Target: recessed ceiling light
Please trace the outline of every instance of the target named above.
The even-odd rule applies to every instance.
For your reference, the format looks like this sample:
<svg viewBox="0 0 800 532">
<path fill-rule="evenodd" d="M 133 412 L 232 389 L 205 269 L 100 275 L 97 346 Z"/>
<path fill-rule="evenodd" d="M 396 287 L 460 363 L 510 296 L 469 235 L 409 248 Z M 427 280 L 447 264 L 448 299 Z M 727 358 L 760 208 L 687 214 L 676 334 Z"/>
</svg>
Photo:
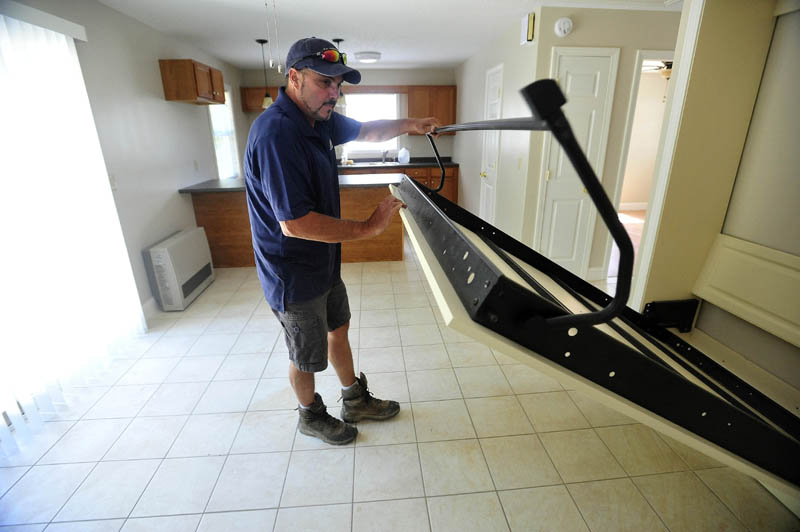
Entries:
<svg viewBox="0 0 800 532">
<path fill-rule="evenodd" d="M 381 59 L 381 52 L 369 51 L 363 51 L 361 52 L 356 52 L 355 56 L 358 61 L 362 63 L 374 63 Z"/>
</svg>

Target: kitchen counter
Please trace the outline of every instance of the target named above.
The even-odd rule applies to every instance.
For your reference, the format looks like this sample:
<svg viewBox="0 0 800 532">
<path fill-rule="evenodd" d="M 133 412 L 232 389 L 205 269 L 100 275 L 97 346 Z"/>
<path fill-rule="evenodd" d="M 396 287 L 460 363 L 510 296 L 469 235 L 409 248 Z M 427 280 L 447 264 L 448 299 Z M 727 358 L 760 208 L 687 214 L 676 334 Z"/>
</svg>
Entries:
<svg viewBox="0 0 800 532">
<path fill-rule="evenodd" d="M 404 174 L 401 172 L 396 173 L 367 174 L 345 175 L 339 175 L 339 184 L 341 188 L 387 186 L 391 184 L 397 185 L 401 182 Z M 245 184 L 243 178 L 221 180 L 217 179 L 205 181 L 191 186 L 179 189 L 179 193 L 187 193 L 191 194 L 198 193 L 237 192 L 241 192 L 245 191 Z M 377 168 L 374 164 L 366 168 Z M 349 165 L 348 168 L 356 167 L 354 165 Z"/>
<path fill-rule="evenodd" d="M 254 257 L 244 178 L 223 180 L 210 180 L 180 189 L 180 193 L 191 195 L 197 225 L 204 227 L 209 243 L 214 267 L 233 267 L 254 266 Z M 390 194 L 388 185 L 401 183 L 404 173 L 391 173 L 344 175 L 339 176 L 341 212 L 342 219 L 366 220 L 381 200 Z M 396 216 L 385 232 L 373 238 L 342 243 L 342 262 L 403 261 L 403 229 L 400 217 Z"/>
</svg>

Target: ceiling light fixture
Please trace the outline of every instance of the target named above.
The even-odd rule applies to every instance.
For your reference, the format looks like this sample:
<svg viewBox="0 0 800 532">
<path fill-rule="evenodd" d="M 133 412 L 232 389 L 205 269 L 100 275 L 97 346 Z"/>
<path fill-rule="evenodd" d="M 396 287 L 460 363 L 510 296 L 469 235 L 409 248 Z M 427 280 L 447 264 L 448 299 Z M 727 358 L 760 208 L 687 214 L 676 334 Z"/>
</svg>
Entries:
<svg viewBox="0 0 800 532">
<path fill-rule="evenodd" d="M 273 59 L 272 46 L 270 43 L 269 50 L 270 59 L 269 62 L 269 68 L 275 68 L 276 66 L 279 74 L 283 72 L 283 66 L 280 60 L 280 41 L 278 37 L 278 33 L 277 10 L 275 0 L 273 0 L 273 12 L 274 38 L 276 46 L 276 55 L 278 55 L 278 60 Z M 266 21 L 267 29 L 267 36 L 270 40 L 270 27 L 269 4 L 269 0 L 265 0 Z"/>
<path fill-rule="evenodd" d="M 374 63 L 381 59 L 381 53 L 374 51 L 363 51 L 361 52 L 356 52 L 355 56 L 358 61 L 362 63 Z"/>
<path fill-rule="evenodd" d="M 269 41 L 266 39 L 256 39 L 256 42 L 261 45 L 263 73 L 264 72 L 265 97 L 262 102 L 262 109 L 267 109 L 271 104 L 272 106 L 273 101 L 269 93 L 267 78 L 267 70 L 265 57 L 264 50 L 264 45 Z"/>
</svg>

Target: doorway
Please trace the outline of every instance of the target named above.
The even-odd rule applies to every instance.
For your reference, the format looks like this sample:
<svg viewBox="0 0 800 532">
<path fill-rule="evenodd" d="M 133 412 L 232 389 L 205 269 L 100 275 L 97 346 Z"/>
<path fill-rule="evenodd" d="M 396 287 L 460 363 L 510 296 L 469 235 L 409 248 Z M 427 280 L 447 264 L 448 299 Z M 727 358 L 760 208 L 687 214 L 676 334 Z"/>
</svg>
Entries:
<svg viewBox="0 0 800 532">
<path fill-rule="evenodd" d="M 481 218 L 489 223 L 494 223 L 495 216 L 496 190 L 500 135 L 500 130 L 488 130 L 483 132 L 482 165 L 480 188 L 480 203 L 479 214 Z M 486 74 L 485 95 L 485 111 L 484 116 L 486 120 L 495 120 L 501 118 L 502 104 L 503 63 L 488 70 Z"/>
<path fill-rule="evenodd" d="M 663 122 L 666 107 L 667 91 L 674 53 L 670 51 L 652 51 L 638 50 L 635 75 L 633 80 L 625 134 L 623 158 L 626 162 L 621 166 L 614 200 L 620 220 L 631 239 L 634 249 L 634 263 L 639 257 L 639 247 L 646 222 Z M 619 250 L 610 238 L 607 253 L 606 278 L 597 284 L 611 295 L 615 292 L 618 270 Z"/>
</svg>

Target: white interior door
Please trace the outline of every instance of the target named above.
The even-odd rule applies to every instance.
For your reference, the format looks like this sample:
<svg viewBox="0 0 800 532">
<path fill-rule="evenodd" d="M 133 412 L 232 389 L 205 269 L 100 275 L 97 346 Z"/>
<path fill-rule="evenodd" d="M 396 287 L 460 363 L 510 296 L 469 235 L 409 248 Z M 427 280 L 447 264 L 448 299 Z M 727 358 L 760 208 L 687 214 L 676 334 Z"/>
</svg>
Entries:
<svg viewBox="0 0 800 532">
<path fill-rule="evenodd" d="M 480 192 L 480 217 L 489 223 L 494 223 L 496 182 L 497 178 L 500 131 L 484 131 Z M 502 81 L 503 67 L 502 64 L 487 71 L 486 78 L 486 85 L 485 120 L 499 119 L 501 115 Z"/>
<path fill-rule="evenodd" d="M 596 210 L 576 172 L 560 145 L 550 134 L 545 137 L 541 179 L 538 229 L 539 243 L 538 249 L 550 259 L 579 276 L 586 278 L 596 215 Z M 550 76 L 557 79 L 567 101 L 563 109 L 579 143 L 596 173 L 601 176 L 605 156 L 619 51 L 618 49 L 576 48 L 553 48 Z"/>
</svg>

